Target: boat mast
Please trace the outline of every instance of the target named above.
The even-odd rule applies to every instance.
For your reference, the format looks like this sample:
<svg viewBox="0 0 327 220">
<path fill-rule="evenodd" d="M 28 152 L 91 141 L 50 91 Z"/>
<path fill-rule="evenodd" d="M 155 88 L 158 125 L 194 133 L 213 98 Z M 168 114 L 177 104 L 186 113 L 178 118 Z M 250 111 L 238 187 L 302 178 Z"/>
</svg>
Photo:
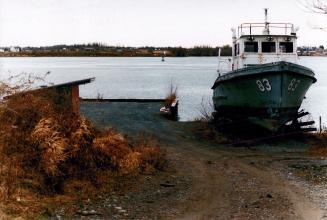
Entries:
<svg viewBox="0 0 327 220">
<path fill-rule="evenodd" d="M 264 8 L 265 14 L 265 25 L 264 34 L 269 34 L 269 29 L 268 14 L 268 8 Z"/>
<path fill-rule="evenodd" d="M 235 47 L 237 47 L 236 41 L 237 43 L 237 40 L 236 29 L 234 28 L 231 29 L 232 33 L 232 46 L 233 44 L 232 49 L 232 70 L 234 70 L 235 64 L 235 60 L 237 55 L 237 51 L 239 49 Z"/>
</svg>

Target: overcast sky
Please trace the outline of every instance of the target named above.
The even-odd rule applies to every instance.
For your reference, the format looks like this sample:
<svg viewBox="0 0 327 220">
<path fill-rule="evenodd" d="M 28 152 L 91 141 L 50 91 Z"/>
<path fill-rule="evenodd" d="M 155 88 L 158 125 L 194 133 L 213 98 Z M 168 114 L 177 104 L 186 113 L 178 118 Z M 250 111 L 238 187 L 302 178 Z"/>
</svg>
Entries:
<svg viewBox="0 0 327 220">
<path fill-rule="evenodd" d="M 299 0 L 0 0 L 0 46 L 16 45 L 23 46 L 38 46 L 95 42 L 100 42 L 112 45 L 137 46 L 181 46 L 190 47 L 196 45 L 209 45 L 213 46 L 231 43 L 231 27 L 235 27 L 244 22 L 264 22 L 263 8 L 269 8 L 269 21 L 274 22 L 290 22 L 300 27 L 298 44 L 313 46 L 321 44 L 327 46 L 327 32 L 311 29 L 315 26 L 327 26 L 327 15 L 318 15 L 305 12 L 298 3 Z"/>
</svg>

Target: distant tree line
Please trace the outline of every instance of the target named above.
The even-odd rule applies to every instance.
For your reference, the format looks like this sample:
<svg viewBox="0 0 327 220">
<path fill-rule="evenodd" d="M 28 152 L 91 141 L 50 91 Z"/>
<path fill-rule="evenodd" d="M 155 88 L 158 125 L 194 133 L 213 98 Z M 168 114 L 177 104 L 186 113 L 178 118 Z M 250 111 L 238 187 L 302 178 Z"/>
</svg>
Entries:
<svg viewBox="0 0 327 220">
<path fill-rule="evenodd" d="M 218 56 L 218 47 L 204 46 L 196 46 L 192 48 L 174 47 L 153 47 L 149 46 L 145 47 L 136 47 L 114 46 L 110 46 L 103 43 L 90 43 L 88 44 L 58 45 L 38 47 L 27 47 L 19 48 L 19 52 L 16 53 L 3 53 L 4 56 L 162 56 L 164 53 L 167 56 L 181 57 L 192 56 Z M 232 56 L 232 49 L 229 45 L 225 45 L 221 47 L 221 56 Z M 5 52 L 9 51 L 9 48 L 3 48 L 3 51 Z"/>
<path fill-rule="evenodd" d="M 179 57 L 192 56 L 218 56 L 218 47 L 202 46 L 195 46 L 197 47 L 189 48 L 175 47 L 171 47 L 167 48 L 168 50 L 172 52 L 173 56 Z M 221 47 L 221 56 L 231 56 L 232 54 L 232 48 L 228 45 L 223 45 L 225 46 Z"/>
</svg>

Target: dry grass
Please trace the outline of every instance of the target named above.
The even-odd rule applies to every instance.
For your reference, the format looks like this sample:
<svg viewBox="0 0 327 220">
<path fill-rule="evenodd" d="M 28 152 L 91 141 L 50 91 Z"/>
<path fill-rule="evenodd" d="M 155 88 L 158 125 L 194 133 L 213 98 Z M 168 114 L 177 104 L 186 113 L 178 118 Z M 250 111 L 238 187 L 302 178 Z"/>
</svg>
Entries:
<svg viewBox="0 0 327 220">
<path fill-rule="evenodd" d="M 60 127 L 57 121 L 52 118 L 42 118 L 37 124 L 31 134 L 32 139 L 42 153 L 41 154 L 41 165 L 47 175 L 52 176 L 60 175 L 59 167 L 60 163 L 64 162 L 66 160 L 67 156 L 65 151 L 69 143 L 68 139 L 64 137 L 64 136 L 60 131 Z"/>
<path fill-rule="evenodd" d="M 197 121 L 193 122 L 190 127 L 191 127 L 192 133 L 194 133 L 196 137 L 197 137 L 202 140 L 208 141 L 217 144 L 226 144 L 230 143 L 231 139 L 227 138 L 225 134 L 218 131 L 215 125 L 206 121 L 200 120 Z"/>
<path fill-rule="evenodd" d="M 166 95 L 165 100 L 165 105 L 166 107 L 170 107 L 174 101 L 175 102 L 177 99 L 177 94 L 178 88 L 176 85 L 175 87 L 172 81 L 171 82 L 169 88 L 168 94 Z"/>
<path fill-rule="evenodd" d="M 146 173 L 150 172 L 154 169 L 161 170 L 165 167 L 166 161 L 166 152 L 157 147 L 147 146 L 140 146 L 136 148 L 135 147 L 135 151 L 139 153 L 140 155 L 141 160 L 141 164 L 140 165 L 141 171 Z"/>
<path fill-rule="evenodd" d="M 311 140 L 310 147 L 308 150 L 308 153 L 313 156 L 316 156 L 327 157 L 327 131 L 325 130 L 320 134 L 315 134 L 313 139 Z"/>
<path fill-rule="evenodd" d="M 25 213 L 27 207 L 33 212 L 39 212 L 42 208 L 42 203 L 54 202 L 52 198 L 57 198 L 65 195 L 66 202 L 75 196 L 73 192 L 91 194 L 94 190 L 101 191 L 100 187 L 106 185 L 111 177 L 124 175 L 135 174 L 142 172 L 150 172 L 154 170 L 163 168 L 166 160 L 164 152 L 153 142 L 145 141 L 137 143 L 132 143 L 121 134 L 112 129 L 101 131 L 95 129 L 85 118 L 71 114 L 65 108 L 59 107 L 48 99 L 56 94 L 50 94 L 39 96 L 35 94 L 25 93 L 0 102 L 0 186 L 0 201 L 5 202 L 10 213 Z M 23 203 L 20 201 L 30 201 Z"/>
</svg>

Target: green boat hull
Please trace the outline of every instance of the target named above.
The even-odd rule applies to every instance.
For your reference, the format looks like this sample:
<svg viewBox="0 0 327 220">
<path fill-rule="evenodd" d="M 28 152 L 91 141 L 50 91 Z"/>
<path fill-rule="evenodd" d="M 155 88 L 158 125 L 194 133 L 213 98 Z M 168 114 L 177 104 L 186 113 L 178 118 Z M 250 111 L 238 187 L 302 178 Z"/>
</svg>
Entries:
<svg viewBox="0 0 327 220">
<path fill-rule="evenodd" d="M 265 64 L 233 71 L 223 76 L 218 77 L 213 87 L 213 101 L 215 109 L 220 117 L 224 117 L 238 119 L 248 119 L 253 123 L 266 128 L 272 131 L 277 131 L 286 123 L 296 118 L 299 109 L 307 91 L 312 84 L 316 82 L 313 71 L 305 67 L 296 64 L 285 62 L 279 62 L 275 63 Z"/>
</svg>

